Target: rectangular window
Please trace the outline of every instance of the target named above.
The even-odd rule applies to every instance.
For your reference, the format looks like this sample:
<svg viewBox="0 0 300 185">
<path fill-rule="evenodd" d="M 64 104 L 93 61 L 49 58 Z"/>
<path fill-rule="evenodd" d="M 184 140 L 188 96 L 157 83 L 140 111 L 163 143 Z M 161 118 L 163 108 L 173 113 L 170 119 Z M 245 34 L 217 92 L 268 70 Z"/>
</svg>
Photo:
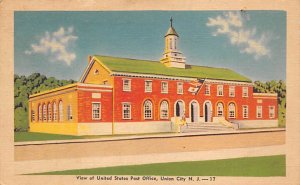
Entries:
<svg viewBox="0 0 300 185">
<path fill-rule="evenodd" d="M 161 82 L 161 93 L 168 93 L 168 82 Z"/>
<path fill-rule="evenodd" d="M 248 87 L 243 87 L 242 93 L 242 97 L 248 97 Z"/>
<path fill-rule="evenodd" d="M 243 118 L 248 118 L 248 113 L 249 115 L 248 111 L 248 107 L 249 106 L 245 105 L 243 107 Z"/>
<path fill-rule="evenodd" d="M 129 79 L 123 79 L 123 91 L 131 91 L 131 80 Z"/>
<path fill-rule="evenodd" d="M 269 106 L 269 118 L 275 118 L 275 106 Z"/>
<path fill-rule="evenodd" d="M 183 83 L 181 82 L 177 82 L 177 94 L 183 94 Z"/>
<path fill-rule="evenodd" d="M 217 88 L 217 96 L 223 96 L 223 85 L 218 85 Z"/>
<path fill-rule="evenodd" d="M 72 110 L 71 105 L 68 105 L 67 108 L 67 118 L 68 120 L 72 120 Z"/>
<path fill-rule="evenodd" d="M 258 118 L 262 118 L 262 106 L 257 106 L 256 109 L 256 117 Z"/>
<path fill-rule="evenodd" d="M 210 85 L 205 85 L 205 95 L 210 95 Z"/>
<path fill-rule="evenodd" d="M 101 118 L 101 103 L 92 103 L 92 119 L 95 120 L 100 120 Z"/>
<path fill-rule="evenodd" d="M 152 92 L 152 81 L 147 80 L 146 82 L 145 80 L 145 92 Z"/>
<path fill-rule="evenodd" d="M 129 103 L 122 103 L 122 119 L 131 119 L 131 104 Z"/>
<path fill-rule="evenodd" d="M 235 97 L 235 86 L 229 86 L 229 97 Z"/>
</svg>

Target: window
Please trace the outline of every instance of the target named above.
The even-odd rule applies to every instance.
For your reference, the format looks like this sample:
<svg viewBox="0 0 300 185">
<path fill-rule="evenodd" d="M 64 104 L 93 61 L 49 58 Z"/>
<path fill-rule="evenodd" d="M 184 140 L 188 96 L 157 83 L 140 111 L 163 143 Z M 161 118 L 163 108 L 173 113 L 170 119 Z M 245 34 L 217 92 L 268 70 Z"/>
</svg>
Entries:
<svg viewBox="0 0 300 185">
<path fill-rule="evenodd" d="M 181 82 L 177 82 L 177 94 L 183 94 L 183 83 Z"/>
<path fill-rule="evenodd" d="M 218 85 L 217 88 L 217 96 L 223 96 L 223 85 Z"/>
<path fill-rule="evenodd" d="M 35 120 L 35 113 L 32 109 L 31 114 L 31 122 L 34 122 Z"/>
<path fill-rule="evenodd" d="M 40 104 L 38 107 L 38 119 L 41 123 L 42 119 L 42 107 Z"/>
<path fill-rule="evenodd" d="M 161 93 L 168 93 L 168 83 L 166 82 L 161 82 Z"/>
<path fill-rule="evenodd" d="M 248 113 L 249 115 L 248 110 L 248 106 L 247 105 L 243 105 L 243 118 L 248 118 Z"/>
<path fill-rule="evenodd" d="M 152 92 L 152 81 L 147 80 L 146 82 L 145 80 L 145 92 Z"/>
<path fill-rule="evenodd" d="M 269 106 L 269 118 L 275 118 L 275 106 Z"/>
<path fill-rule="evenodd" d="M 168 103 L 167 101 L 162 101 L 160 107 L 160 118 L 163 119 L 168 119 L 169 110 Z"/>
<path fill-rule="evenodd" d="M 170 49 L 172 49 L 172 39 L 171 38 L 169 39 L 170 45 Z"/>
<path fill-rule="evenodd" d="M 53 121 L 57 121 L 57 107 L 55 102 L 53 102 Z"/>
<path fill-rule="evenodd" d="M 258 118 L 262 118 L 262 106 L 257 106 L 256 109 L 256 117 Z"/>
<path fill-rule="evenodd" d="M 101 118 L 101 104 L 99 103 L 92 103 L 92 119 L 95 120 L 100 120 Z"/>
<path fill-rule="evenodd" d="M 131 91 L 131 80 L 129 79 L 123 79 L 123 91 Z"/>
<path fill-rule="evenodd" d="M 231 118 L 235 118 L 235 104 L 234 103 L 230 103 L 228 107 L 228 117 Z"/>
<path fill-rule="evenodd" d="M 43 121 L 46 122 L 47 120 L 47 108 L 45 103 L 43 106 Z"/>
<path fill-rule="evenodd" d="M 125 119 L 131 119 L 131 104 L 129 103 L 122 103 L 122 118 Z"/>
<path fill-rule="evenodd" d="M 242 96 L 243 97 L 248 97 L 248 87 L 243 87 Z"/>
<path fill-rule="evenodd" d="M 51 103 L 48 103 L 48 121 L 52 121 L 52 110 Z"/>
<path fill-rule="evenodd" d="M 99 70 L 97 69 L 94 70 L 94 75 L 99 75 Z"/>
<path fill-rule="evenodd" d="M 59 101 L 59 107 L 58 105 L 59 111 L 59 121 L 62 122 L 63 120 L 63 102 L 61 101 Z"/>
<path fill-rule="evenodd" d="M 223 115 L 223 110 L 224 108 L 222 103 L 218 103 L 217 106 L 217 115 L 218 117 L 222 117 Z"/>
<path fill-rule="evenodd" d="M 229 86 L 229 97 L 235 97 L 235 86 Z"/>
<path fill-rule="evenodd" d="M 146 100 L 144 104 L 144 119 L 152 119 L 152 102 L 150 100 Z"/>
<path fill-rule="evenodd" d="M 72 109 L 71 105 L 68 105 L 67 108 L 67 120 L 72 120 Z"/>
<path fill-rule="evenodd" d="M 210 85 L 205 85 L 205 95 L 210 95 Z"/>
</svg>

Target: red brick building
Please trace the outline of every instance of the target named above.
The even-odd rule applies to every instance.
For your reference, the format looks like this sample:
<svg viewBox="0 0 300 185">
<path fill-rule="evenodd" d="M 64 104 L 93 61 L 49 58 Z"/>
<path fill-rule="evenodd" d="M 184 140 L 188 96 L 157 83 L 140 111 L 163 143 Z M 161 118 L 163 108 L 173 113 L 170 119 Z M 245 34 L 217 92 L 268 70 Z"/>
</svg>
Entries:
<svg viewBox="0 0 300 185">
<path fill-rule="evenodd" d="M 138 133 L 200 131 L 212 126 L 219 129 L 236 128 L 277 127 L 278 121 L 277 94 L 253 93 L 253 84 L 250 79 L 229 69 L 190 65 L 186 64 L 186 59 L 178 49 L 178 43 L 179 37 L 172 25 L 165 36 L 165 49 L 161 61 L 152 61 L 122 58 L 96 55 L 89 57 L 87 66 L 79 82 L 75 84 L 30 96 L 30 130 L 34 132 L 42 132 L 81 135 L 96 134 L 130 134 Z M 59 105 L 54 113 L 54 106 L 52 102 Z M 54 116 L 60 118 L 55 120 Z M 73 129 L 64 129 L 69 127 Z"/>
</svg>

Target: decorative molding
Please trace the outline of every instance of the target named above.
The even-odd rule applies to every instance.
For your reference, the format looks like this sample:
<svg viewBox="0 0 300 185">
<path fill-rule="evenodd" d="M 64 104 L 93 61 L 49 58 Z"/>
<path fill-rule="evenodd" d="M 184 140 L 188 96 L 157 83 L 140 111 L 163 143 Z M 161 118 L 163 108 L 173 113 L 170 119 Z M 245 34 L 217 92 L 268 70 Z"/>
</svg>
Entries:
<svg viewBox="0 0 300 185">
<path fill-rule="evenodd" d="M 278 96 L 277 93 L 253 93 L 253 96 L 260 96 L 273 97 L 277 97 Z"/>
<path fill-rule="evenodd" d="M 169 76 L 161 75 L 145 74 L 132 73 L 118 72 L 112 72 L 111 75 L 114 76 L 122 76 L 135 77 L 152 78 L 163 79 L 176 80 L 193 81 L 198 79 L 196 78 L 191 78 L 179 77 Z"/>
</svg>

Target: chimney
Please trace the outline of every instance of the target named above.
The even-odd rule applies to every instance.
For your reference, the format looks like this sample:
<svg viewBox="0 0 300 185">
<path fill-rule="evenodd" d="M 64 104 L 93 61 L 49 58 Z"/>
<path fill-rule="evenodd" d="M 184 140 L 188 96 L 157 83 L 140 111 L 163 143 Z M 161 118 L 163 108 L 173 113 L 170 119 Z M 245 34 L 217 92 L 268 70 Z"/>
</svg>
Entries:
<svg viewBox="0 0 300 185">
<path fill-rule="evenodd" d="M 88 57 L 88 65 L 91 61 L 92 57 L 90 54 Z"/>
</svg>

